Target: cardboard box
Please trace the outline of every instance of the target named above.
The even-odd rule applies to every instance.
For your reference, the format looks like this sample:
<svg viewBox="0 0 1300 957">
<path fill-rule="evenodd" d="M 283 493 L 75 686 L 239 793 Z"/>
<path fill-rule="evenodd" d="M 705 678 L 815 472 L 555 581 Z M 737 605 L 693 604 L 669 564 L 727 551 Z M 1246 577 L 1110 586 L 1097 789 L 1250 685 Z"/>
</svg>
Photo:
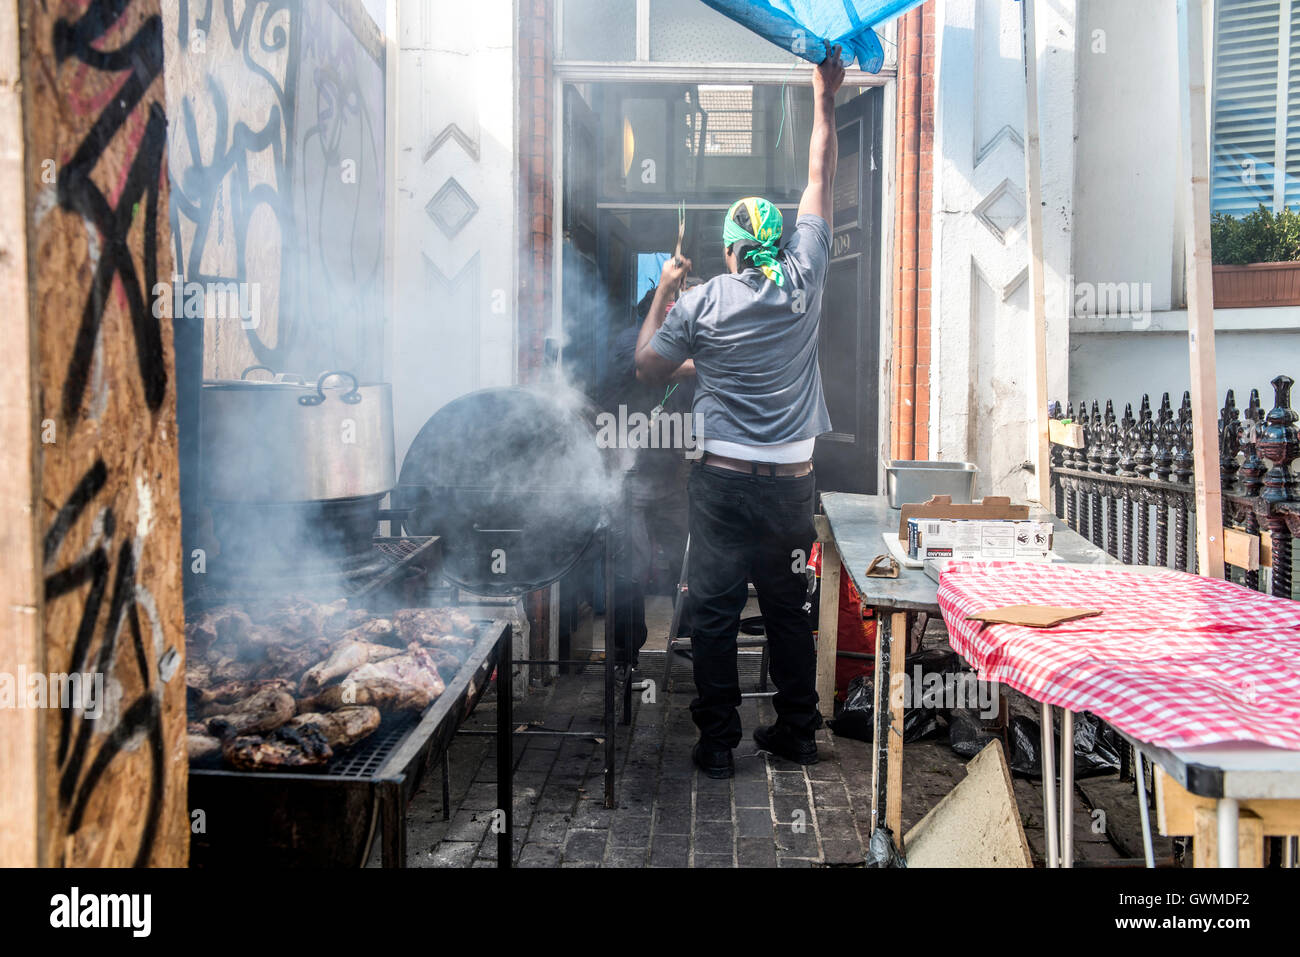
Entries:
<svg viewBox="0 0 1300 957">
<path fill-rule="evenodd" d="M 1044 522 L 1000 520 L 986 521 L 913 518 L 909 520 L 909 556 L 918 560 L 947 559 L 1044 559 L 1051 550 L 1053 538 L 1052 524 Z"/>
</svg>

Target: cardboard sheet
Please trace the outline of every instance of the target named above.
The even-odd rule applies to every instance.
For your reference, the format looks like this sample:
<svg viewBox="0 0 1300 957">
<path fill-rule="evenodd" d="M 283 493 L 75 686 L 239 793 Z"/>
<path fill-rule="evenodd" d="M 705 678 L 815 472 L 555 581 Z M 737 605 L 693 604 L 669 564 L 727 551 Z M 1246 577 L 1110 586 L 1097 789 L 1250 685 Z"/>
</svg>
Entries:
<svg viewBox="0 0 1300 957">
<path fill-rule="evenodd" d="M 992 624 L 1009 624 L 1037 628 L 1050 628 L 1063 623 L 1096 616 L 1102 613 L 1101 609 L 1074 607 L 1035 605 L 1022 604 L 996 608 L 968 615 L 966 620 L 981 621 Z"/>
</svg>

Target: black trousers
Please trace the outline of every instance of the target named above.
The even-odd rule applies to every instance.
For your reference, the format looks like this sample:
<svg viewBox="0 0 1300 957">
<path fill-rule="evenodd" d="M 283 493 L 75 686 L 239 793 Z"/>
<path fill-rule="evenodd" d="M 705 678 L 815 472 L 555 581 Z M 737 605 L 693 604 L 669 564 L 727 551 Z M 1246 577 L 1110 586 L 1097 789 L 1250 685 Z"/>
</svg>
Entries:
<svg viewBox="0 0 1300 957">
<path fill-rule="evenodd" d="M 712 747 L 735 748 L 743 735 L 737 709 L 741 701 L 737 667 L 737 634 L 750 580 L 755 584 L 769 647 L 770 673 L 777 690 L 774 702 L 779 721 L 800 736 L 811 737 L 820 723 L 815 683 L 816 655 L 810 619 L 805 609 L 808 582 L 803 571 L 816 538 L 813 522 L 815 478 L 758 476 L 697 464 L 689 480 L 690 557 L 688 575 L 695 682 L 698 696 L 690 707 L 702 739 Z"/>
</svg>

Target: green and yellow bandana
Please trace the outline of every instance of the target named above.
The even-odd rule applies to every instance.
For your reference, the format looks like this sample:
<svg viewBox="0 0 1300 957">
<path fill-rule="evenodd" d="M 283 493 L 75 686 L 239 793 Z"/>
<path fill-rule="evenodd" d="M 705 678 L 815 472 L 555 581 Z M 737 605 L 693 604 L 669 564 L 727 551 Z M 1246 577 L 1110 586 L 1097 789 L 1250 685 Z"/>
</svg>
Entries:
<svg viewBox="0 0 1300 957">
<path fill-rule="evenodd" d="M 728 211 L 724 222 L 723 243 L 724 249 L 745 240 L 759 243 L 758 247 L 747 252 L 745 258 L 755 266 L 761 269 L 765 276 L 781 287 L 784 283 L 783 271 L 777 256 L 777 245 L 783 232 L 783 218 L 779 210 L 767 200 L 755 196 L 737 201 Z"/>
</svg>

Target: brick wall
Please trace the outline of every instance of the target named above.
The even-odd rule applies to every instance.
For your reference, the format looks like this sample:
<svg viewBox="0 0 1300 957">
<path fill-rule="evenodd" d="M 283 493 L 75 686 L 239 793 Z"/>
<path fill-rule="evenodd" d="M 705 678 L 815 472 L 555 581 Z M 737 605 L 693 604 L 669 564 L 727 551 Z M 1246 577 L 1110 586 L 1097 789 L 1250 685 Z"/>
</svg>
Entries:
<svg viewBox="0 0 1300 957">
<path fill-rule="evenodd" d="M 931 322 L 931 233 L 933 170 L 935 27 L 934 0 L 909 13 L 900 23 L 898 61 L 895 223 L 893 313 L 893 343 L 890 456 L 895 459 L 927 459 L 929 454 Z"/>
<path fill-rule="evenodd" d="M 518 133 L 520 249 L 518 303 L 518 382 L 536 382 L 544 361 L 546 332 L 551 326 L 553 239 L 553 108 L 552 81 L 554 0 L 520 0 L 518 7 Z"/>
</svg>

